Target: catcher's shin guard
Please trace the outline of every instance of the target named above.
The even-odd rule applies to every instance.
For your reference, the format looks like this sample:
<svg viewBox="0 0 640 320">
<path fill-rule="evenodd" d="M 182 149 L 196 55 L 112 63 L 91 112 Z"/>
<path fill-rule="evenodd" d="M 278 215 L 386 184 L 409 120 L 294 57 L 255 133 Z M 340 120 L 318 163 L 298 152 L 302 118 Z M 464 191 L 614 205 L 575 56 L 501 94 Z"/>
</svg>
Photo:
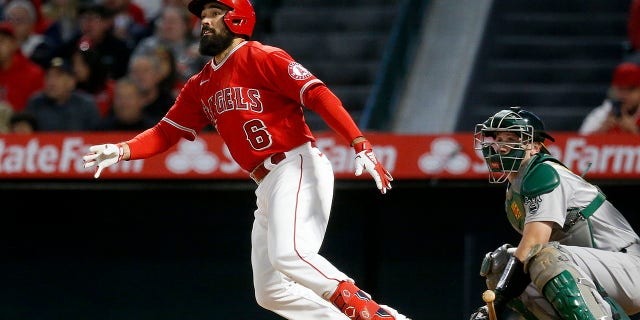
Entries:
<svg viewBox="0 0 640 320">
<path fill-rule="evenodd" d="M 535 286 L 548 300 L 562 319 L 591 320 L 610 318 L 610 311 L 607 304 L 589 279 L 583 278 L 577 268 L 571 263 L 569 258 L 553 242 L 532 250 L 528 258 L 528 270 Z"/>
<path fill-rule="evenodd" d="M 377 303 L 371 299 L 371 297 L 351 282 L 343 281 L 338 286 L 336 290 L 330 297 L 330 301 L 348 317 L 351 319 L 386 320 L 395 320 L 395 318 L 391 315 Z"/>
</svg>

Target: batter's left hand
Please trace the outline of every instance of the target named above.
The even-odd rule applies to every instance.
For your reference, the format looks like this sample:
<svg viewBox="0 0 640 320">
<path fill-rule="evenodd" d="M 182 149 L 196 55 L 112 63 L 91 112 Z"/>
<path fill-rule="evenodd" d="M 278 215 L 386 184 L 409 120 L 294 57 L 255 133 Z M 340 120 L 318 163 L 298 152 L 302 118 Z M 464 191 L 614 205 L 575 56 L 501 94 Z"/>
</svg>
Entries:
<svg viewBox="0 0 640 320">
<path fill-rule="evenodd" d="M 89 149 L 89 153 L 83 156 L 84 163 L 84 167 L 87 168 L 94 166 L 98 167 L 93 177 L 97 179 L 100 175 L 103 169 L 110 166 L 120 162 L 123 158 L 124 153 L 123 144 L 120 143 L 116 144 L 103 144 L 91 146 Z"/>
<path fill-rule="evenodd" d="M 379 190 L 380 190 L 382 194 L 385 194 L 387 190 L 391 189 L 390 181 L 394 181 L 389 172 L 386 170 L 378 160 L 372 149 L 371 143 L 367 140 L 363 140 L 354 144 L 354 148 L 356 153 L 355 162 L 355 175 L 360 177 L 364 168 L 373 177 Z"/>
</svg>

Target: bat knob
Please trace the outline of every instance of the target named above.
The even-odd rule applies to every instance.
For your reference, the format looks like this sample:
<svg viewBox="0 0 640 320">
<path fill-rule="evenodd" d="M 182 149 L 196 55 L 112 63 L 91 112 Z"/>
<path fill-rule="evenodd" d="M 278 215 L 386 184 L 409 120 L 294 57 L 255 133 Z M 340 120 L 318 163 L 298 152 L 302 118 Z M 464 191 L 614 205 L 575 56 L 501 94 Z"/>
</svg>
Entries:
<svg viewBox="0 0 640 320">
<path fill-rule="evenodd" d="M 495 300 L 495 293 L 491 290 L 486 290 L 482 295 L 482 299 L 487 303 L 492 302 Z"/>
</svg>

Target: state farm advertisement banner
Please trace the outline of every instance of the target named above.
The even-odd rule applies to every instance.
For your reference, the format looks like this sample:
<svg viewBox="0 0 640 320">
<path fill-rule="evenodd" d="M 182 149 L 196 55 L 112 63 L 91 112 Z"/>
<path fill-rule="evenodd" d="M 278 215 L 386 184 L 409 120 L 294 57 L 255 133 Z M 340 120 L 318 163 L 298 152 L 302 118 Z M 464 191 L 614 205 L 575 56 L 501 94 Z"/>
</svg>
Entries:
<svg viewBox="0 0 640 320">
<path fill-rule="evenodd" d="M 410 135 L 379 133 L 366 133 L 379 159 L 396 179 L 487 179 L 487 168 L 480 152 L 473 149 L 473 133 L 464 133 L 433 135 Z M 0 179 L 93 179 L 94 168 L 84 169 L 82 157 L 91 145 L 108 142 L 120 142 L 132 137 L 132 133 L 42 133 L 33 135 L 0 135 Z M 248 174 L 237 165 L 228 152 L 226 146 L 216 133 L 204 133 L 194 142 L 183 140 L 165 153 L 149 159 L 121 162 L 105 170 L 99 179 L 249 179 Z M 587 179 L 640 179 L 640 137 L 633 135 L 581 136 L 567 133 L 552 133 L 557 142 L 547 144 L 547 148 L 573 171 L 582 175 L 587 168 Z M 354 176 L 354 152 L 342 138 L 332 133 L 317 134 L 317 145 L 331 161 L 337 179 L 358 179 L 369 178 L 366 173 L 359 177 Z"/>
</svg>

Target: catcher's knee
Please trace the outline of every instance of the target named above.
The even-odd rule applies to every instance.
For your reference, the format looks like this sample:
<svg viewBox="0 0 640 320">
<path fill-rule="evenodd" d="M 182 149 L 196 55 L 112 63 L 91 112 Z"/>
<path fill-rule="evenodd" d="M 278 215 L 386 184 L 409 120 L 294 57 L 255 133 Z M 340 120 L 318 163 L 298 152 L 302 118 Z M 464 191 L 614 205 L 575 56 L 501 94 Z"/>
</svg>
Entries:
<svg viewBox="0 0 640 320">
<path fill-rule="evenodd" d="M 609 306 L 602 298 L 593 282 L 582 275 L 577 267 L 565 253 L 560 250 L 556 241 L 540 246 L 534 247 L 529 253 L 525 262 L 525 269 L 529 274 L 535 287 L 551 304 L 562 319 L 601 319 L 612 315 Z"/>
</svg>

